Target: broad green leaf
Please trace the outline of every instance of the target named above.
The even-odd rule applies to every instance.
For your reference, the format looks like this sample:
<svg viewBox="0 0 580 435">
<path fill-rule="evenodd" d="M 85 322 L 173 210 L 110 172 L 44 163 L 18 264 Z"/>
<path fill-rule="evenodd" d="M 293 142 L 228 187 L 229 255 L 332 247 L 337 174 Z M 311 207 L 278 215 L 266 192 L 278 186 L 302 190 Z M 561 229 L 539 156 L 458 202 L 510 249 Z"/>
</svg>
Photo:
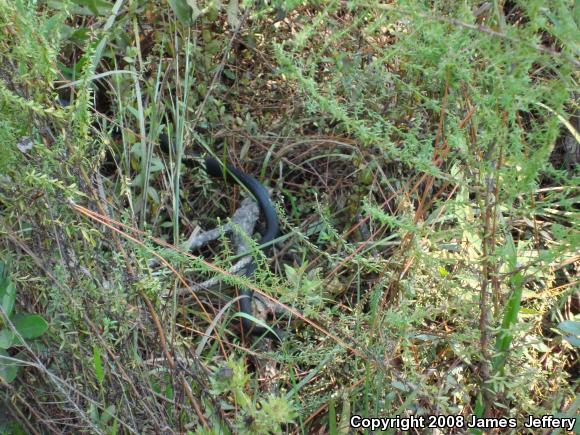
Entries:
<svg viewBox="0 0 580 435">
<path fill-rule="evenodd" d="M 5 349 L 0 349 L 0 377 L 4 382 L 9 383 L 13 381 L 16 377 L 19 369 L 19 367 L 15 361 L 5 359 L 4 357 L 11 357 Z"/>
<path fill-rule="evenodd" d="M 567 320 L 558 324 L 558 329 L 564 333 L 568 335 L 576 336 L 580 336 L 580 321 Z"/>
<path fill-rule="evenodd" d="M 183 25 L 189 25 L 191 21 L 192 9 L 188 5 L 188 1 L 184 0 L 168 0 L 168 2 L 175 15 Z"/>
<path fill-rule="evenodd" d="M 14 340 L 14 336 L 13 332 L 8 329 L 3 329 L 1 330 L 0 331 L 0 349 L 9 349 L 12 345 Z"/>
<path fill-rule="evenodd" d="M 23 338 L 29 339 L 33 339 L 38 337 L 42 335 L 48 329 L 48 325 L 46 321 L 40 315 L 36 314 L 19 314 L 14 317 L 13 322 L 16 329 Z"/>
</svg>

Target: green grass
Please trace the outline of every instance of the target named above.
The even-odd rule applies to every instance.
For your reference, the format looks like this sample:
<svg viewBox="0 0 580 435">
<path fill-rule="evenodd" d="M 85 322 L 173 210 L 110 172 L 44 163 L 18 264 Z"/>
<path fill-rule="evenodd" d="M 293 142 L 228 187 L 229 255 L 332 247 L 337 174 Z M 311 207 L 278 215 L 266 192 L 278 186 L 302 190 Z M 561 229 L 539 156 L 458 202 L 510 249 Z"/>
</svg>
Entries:
<svg viewBox="0 0 580 435">
<path fill-rule="evenodd" d="M 199 2 L 193 11 L 186 1 L 0 1 L 0 258 L 15 289 L 15 312 L 43 316 L 49 329 L 25 343 L 10 343 L 0 362 L 1 392 L 0 415 L 2 433 L 81 431 L 100 433 L 348 433 L 348 418 L 355 414 L 372 417 L 447 414 L 524 418 L 530 415 L 575 416 L 578 364 L 578 170 L 562 146 L 565 135 L 577 136 L 573 115 L 578 113 L 578 6 L 568 0 L 504 2 L 296 2 Z M 253 253 L 260 267 L 249 280 L 226 272 L 239 259 L 227 237 L 192 255 L 178 249 L 197 226 L 207 230 L 227 221 L 246 193 L 179 163 L 193 149 L 213 154 L 256 176 L 270 188 L 283 226 L 270 258 Z M 289 333 L 279 346 L 237 335 L 236 290 L 247 285 L 284 304 L 292 319 L 279 322 Z M 184 287 L 221 275 L 223 286 L 182 296 Z M 175 145 L 169 156 L 161 152 L 157 138 L 164 130 Z M 10 316 L 1 316 L 0 329 L 10 328 Z M 23 362 L 15 377 L 12 364 L 15 358 Z"/>
</svg>

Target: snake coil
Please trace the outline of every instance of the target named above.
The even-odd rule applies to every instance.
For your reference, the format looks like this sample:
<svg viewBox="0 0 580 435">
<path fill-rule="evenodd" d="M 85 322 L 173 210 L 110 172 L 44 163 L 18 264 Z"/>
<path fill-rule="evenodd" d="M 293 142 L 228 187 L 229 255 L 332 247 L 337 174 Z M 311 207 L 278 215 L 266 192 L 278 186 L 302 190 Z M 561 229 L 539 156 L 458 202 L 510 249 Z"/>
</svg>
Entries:
<svg viewBox="0 0 580 435">
<path fill-rule="evenodd" d="M 265 225 L 259 245 L 265 245 L 272 241 L 279 234 L 279 222 L 277 214 L 266 189 L 258 180 L 231 165 L 209 157 L 204 157 L 205 170 L 209 176 L 224 178 L 227 182 L 241 184 L 253 195 L 259 207 L 265 221 Z M 245 333 L 257 336 L 264 336 L 278 341 L 283 336 L 283 332 L 278 328 L 274 327 L 267 328 L 256 324 L 246 317 L 242 317 L 242 327 Z M 246 288 L 241 288 L 240 311 L 246 315 L 252 317 L 252 307 L 253 291 Z M 196 165 L 198 155 L 192 154 L 183 159 L 184 164 L 191 169 Z M 256 264 L 253 259 L 244 269 L 243 275 L 249 277 L 256 271 Z M 169 149 L 169 142 L 166 135 L 160 135 L 160 141 L 161 147 L 166 153 Z"/>
</svg>

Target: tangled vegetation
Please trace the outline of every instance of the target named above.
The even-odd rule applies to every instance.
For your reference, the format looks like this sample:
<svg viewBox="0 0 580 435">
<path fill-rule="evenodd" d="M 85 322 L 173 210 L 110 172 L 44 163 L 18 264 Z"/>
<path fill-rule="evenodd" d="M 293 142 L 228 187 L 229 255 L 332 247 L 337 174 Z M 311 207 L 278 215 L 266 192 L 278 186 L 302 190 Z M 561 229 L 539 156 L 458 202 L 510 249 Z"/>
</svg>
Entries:
<svg viewBox="0 0 580 435">
<path fill-rule="evenodd" d="M 579 6 L 571 0 L 360 1 L 252 0 L 0 0 L 0 429 L 6 433 L 349 433 L 349 418 L 442 415 L 525 418 L 530 415 L 576 416 L 580 341 L 578 163 L 580 159 L 578 118 Z M 268 257 L 249 239 L 259 269 L 250 279 L 227 271 L 239 260 L 227 236 L 191 254 L 181 247 L 191 234 L 228 221 L 245 195 L 241 189 L 181 165 L 184 155 L 196 149 L 232 163 L 268 185 L 283 227 Z M 281 343 L 241 335 L 236 293 L 243 284 L 285 306 L 286 316 L 267 320 L 288 331 Z M 166 133 L 175 146 L 169 156 L 160 149 L 159 134 Z M 220 288 L 191 288 L 215 276 L 223 280 Z"/>
</svg>

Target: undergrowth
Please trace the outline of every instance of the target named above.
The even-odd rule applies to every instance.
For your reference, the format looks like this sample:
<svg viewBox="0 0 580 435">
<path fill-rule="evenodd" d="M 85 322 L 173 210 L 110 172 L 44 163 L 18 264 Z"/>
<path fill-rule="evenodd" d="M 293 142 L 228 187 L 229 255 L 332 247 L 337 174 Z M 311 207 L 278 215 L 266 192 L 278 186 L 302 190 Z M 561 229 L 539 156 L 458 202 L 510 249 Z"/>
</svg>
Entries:
<svg viewBox="0 0 580 435">
<path fill-rule="evenodd" d="M 216 1 L 0 0 L 0 258 L 5 276 L 0 286 L 0 330 L 22 335 L 18 340 L 0 334 L 1 426 L 3 433 L 348 433 L 350 416 L 470 415 L 517 418 L 521 425 L 528 415 L 576 416 L 578 408 L 579 295 L 578 168 L 561 144 L 565 138 L 577 140 L 578 5 L 571 1 L 418 2 Z M 193 231 L 227 223 L 246 193 L 181 163 L 192 150 L 210 154 L 252 174 L 270 188 L 283 228 L 268 257 L 249 239 L 259 269 L 250 279 L 227 272 L 240 259 L 227 236 L 191 254 L 181 248 Z M 269 321 L 287 332 L 281 344 L 241 335 L 236 289 L 246 286 L 283 304 L 286 315 Z M 31 313 L 44 330 L 26 334 L 6 309 L 13 299 L 17 313 Z M 218 275 L 223 285 L 191 291 L 190 287 Z M 166 133 L 172 146 L 168 155 L 159 147 L 159 134 Z"/>
</svg>

